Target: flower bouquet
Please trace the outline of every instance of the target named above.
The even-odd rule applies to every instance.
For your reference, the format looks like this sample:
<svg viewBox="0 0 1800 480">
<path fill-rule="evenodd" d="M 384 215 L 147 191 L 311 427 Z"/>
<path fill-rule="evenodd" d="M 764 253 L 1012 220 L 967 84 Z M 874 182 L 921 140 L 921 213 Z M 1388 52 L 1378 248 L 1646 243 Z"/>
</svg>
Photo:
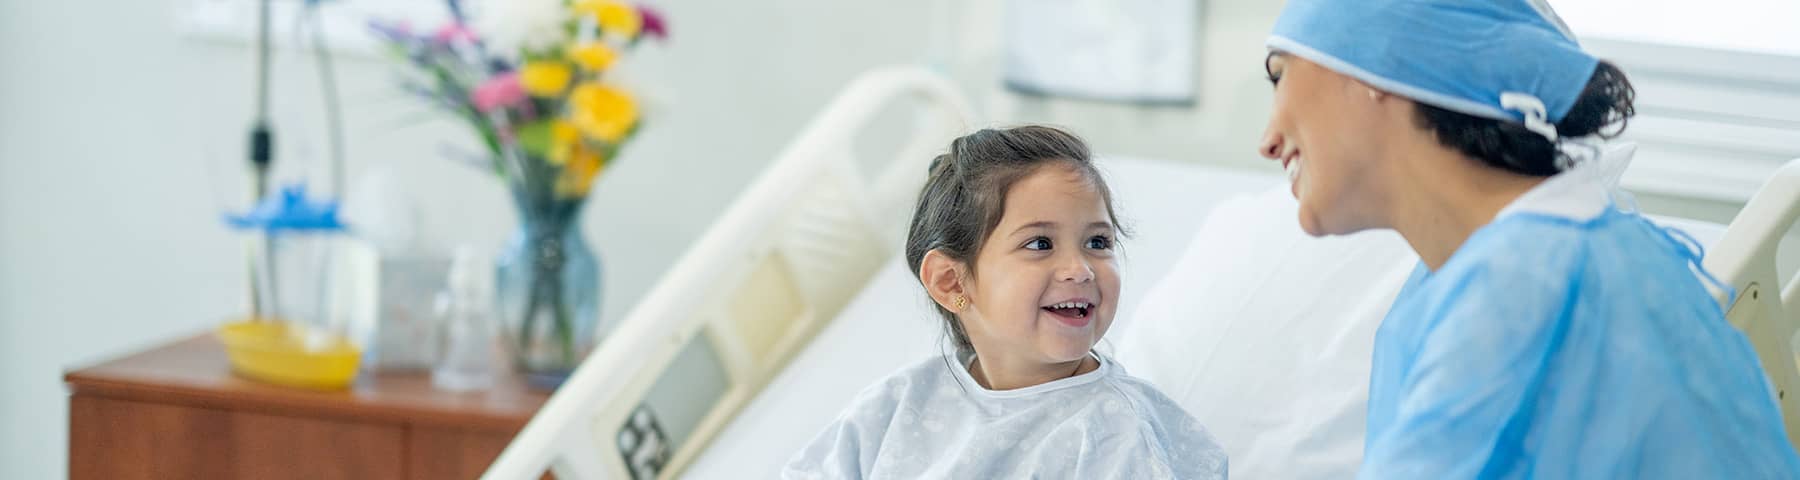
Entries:
<svg viewBox="0 0 1800 480">
<path fill-rule="evenodd" d="M 646 39 L 664 40 L 669 33 L 662 17 L 653 10 L 612 0 L 493 0 L 469 12 L 459 0 L 445 0 L 451 22 L 422 33 L 403 23 L 371 22 L 374 32 L 405 67 L 403 89 L 472 128 L 485 151 L 464 158 L 492 172 L 508 187 L 521 224 L 497 260 L 496 300 L 502 336 L 517 368 L 544 384 L 557 385 L 595 345 L 600 291 L 600 262 L 581 235 L 578 216 L 594 180 L 612 162 L 643 124 L 638 99 L 610 77 L 621 57 Z"/>
</svg>

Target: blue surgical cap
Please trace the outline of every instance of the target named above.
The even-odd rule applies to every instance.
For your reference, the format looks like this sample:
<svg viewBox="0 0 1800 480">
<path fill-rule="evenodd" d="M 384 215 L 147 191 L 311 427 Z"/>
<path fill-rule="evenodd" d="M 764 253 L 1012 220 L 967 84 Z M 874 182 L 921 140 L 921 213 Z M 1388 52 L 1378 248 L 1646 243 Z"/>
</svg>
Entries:
<svg viewBox="0 0 1800 480">
<path fill-rule="evenodd" d="M 1594 73 L 1598 60 L 1583 50 L 1563 23 L 1543 0 L 1290 0 L 1267 42 L 1268 48 L 1303 58 L 1378 88 L 1422 103 L 1470 115 L 1525 124 L 1530 129 L 1555 141 L 1554 124 L 1568 113 Z"/>
</svg>

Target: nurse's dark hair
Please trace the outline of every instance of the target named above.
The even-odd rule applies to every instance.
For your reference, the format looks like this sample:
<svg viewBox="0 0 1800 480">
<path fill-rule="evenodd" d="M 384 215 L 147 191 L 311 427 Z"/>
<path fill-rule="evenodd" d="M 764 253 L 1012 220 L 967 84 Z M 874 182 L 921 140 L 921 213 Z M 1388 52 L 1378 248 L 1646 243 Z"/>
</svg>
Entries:
<svg viewBox="0 0 1800 480">
<path fill-rule="evenodd" d="M 1058 128 L 1032 125 L 1001 129 L 984 129 L 954 140 L 946 153 L 937 156 L 930 164 L 926 183 L 919 196 L 907 234 L 905 256 L 914 277 L 918 278 L 925 255 L 934 250 L 964 265 L 969 279 L 974 279 L 976 257 L 1004 213 L 1007 191 L 1016 183 L 1043 167 L 1055 165 L 1066 166 L 1088 179 L 1104 201 L 1109 220 L 1118 228 L 1117 216 L 1113 212 L 1111 193 L 1100 172 L 1093 164 L 1089 147 L 1075 135 Z M 973 347 L 956 313 L 934 303 L 934 308 L 942 319 L 947 336 L 959 353 L 973 352 Z"/>
<path fill-rule="evenodd" d="M 1549 176 L 1558 173 L 1564 155 L 1557 143 L 1529 130 L 1522 124 L 1469 115 L 1415 102 L 1417 123 L 1434 134 L 1440 143 L 1491 166 L 1520 174 L 1534 176 Z M 1623 71 L 1610 62 L 1601 61 L 1571 109 L 1555 126 L 1559 137 L 1566 138 L 1596 135 L 1608 139 L 1616 137 L 1623 132 L 1630 118 L 1635 115 L 1635 89 Z"/>
</svg>

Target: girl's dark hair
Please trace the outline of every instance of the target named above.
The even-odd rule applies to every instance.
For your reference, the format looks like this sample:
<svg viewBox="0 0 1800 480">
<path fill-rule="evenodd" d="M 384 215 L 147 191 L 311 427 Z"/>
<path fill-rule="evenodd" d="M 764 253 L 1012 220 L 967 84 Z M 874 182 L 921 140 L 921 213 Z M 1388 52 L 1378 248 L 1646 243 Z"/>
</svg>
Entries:
<svg viewBox="0 0 1800 480">
<path fill-rule="evenodd" d="M 1416 102 L 1416 119 L 1420 126 L 1433 132 L 1440 143 L 1491 166 L 1530 176 L 1549 176 L 1558 173 L 1569 160 L 1556 143 L 1518 124 L 1460 113 Z M 1560 138 L 1579 137 L 1598 134 L 1602 138 L 1614 138 L 1624 131 L 1629 118 L 1635 115 L 1635 91 L 1623 71 L 1610 62 L 1601 61 L 1571 109 L 1555 126 Z"/>
<path fill-rule="evenodd" d="M 1056 164 L 1066 165 L 1089 179 L 1104 201 L 1109 220 L 1118 225 L 1113 209 L 1111 193 L 1099 171 L 1094 167 L 1088 145 L 1072 134 L 1049 126 L 1023 126 L 1009 129 L 984 129 L 952 141 L 949 151 L 933 159 L 908 230 L 904 254 L 916 279 L 926 253 L 934 250 L 968 266 L 968 274 L 973 279 L 975 257 L 1004 213 L 1007 191 L 1017 182 L 1043 167 Z M 974 351 L 965 330 L 953 311 L 934 304 L 955 347 L 963 354 Z"/>
</svg>

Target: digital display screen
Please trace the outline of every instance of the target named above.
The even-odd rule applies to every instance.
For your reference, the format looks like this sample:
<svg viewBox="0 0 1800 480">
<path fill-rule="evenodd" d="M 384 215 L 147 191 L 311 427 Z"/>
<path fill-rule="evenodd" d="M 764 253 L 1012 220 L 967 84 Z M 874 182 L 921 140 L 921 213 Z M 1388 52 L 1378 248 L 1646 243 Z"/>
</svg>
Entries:
<svg viewBox="0 0 1800 480">
<path fill-rule="evenodd" d="M 700 423 L 730 388 L 730 378 L 716 349 L 705 334 L 696 334 L 682 349 L 648 392 L 642 404 L 627 417 L 616 433 L 620 453 L 634 479 L 652 479 L 664 468 L 673 452 L 686 442 Z"/>
</svg>

